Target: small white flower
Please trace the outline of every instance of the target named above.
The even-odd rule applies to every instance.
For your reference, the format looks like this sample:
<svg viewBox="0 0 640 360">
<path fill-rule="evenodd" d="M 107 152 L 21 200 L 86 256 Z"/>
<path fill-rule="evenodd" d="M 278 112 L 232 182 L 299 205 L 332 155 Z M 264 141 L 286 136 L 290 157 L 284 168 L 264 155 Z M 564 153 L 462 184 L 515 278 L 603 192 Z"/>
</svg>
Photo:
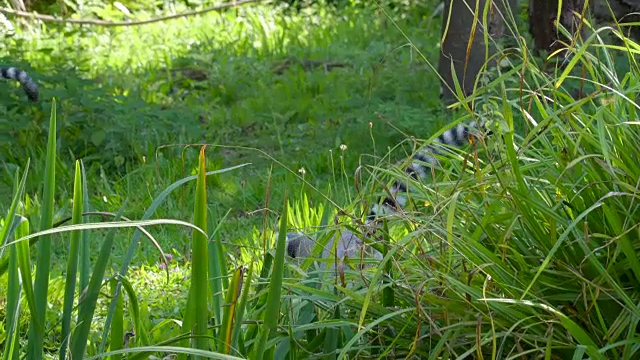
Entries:
<svg viewBox="0 0 640 360">
<path fill-rule="evenodd" d="M 300 174 L 304 176 L 306 173 L 306 171 L 304 167 L 301 167 L 298 171 Z"/>
<path fill-rule="evenodd" d="M 340 150 L 344 151 L 347 150 L 347 145 L 343 144 L 340 145 Z"/>
</svg>

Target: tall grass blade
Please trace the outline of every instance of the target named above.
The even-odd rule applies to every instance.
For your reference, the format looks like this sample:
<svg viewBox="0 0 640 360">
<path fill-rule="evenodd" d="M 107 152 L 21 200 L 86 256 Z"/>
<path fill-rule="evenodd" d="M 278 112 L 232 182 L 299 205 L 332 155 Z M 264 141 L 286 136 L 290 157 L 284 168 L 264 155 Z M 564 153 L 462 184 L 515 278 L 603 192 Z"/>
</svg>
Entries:
<svg viewBox="0 0 640 360">
<path fill-rule="evenodd" d="M 118 275 L 118 281 L 116 287 L 122 285 L 126 293 L 128 299 L 129 305 L 129 314 L 133 319 L 133 323 L 135 335 L 134 340 L 133 340 L 135 344 L 141 344 L 146 345 L 150 343 L 148 334 L 146 329 L 143 325 L 140 309 L 140 305 L 137 296 L 133 287 L 131 283 L 125 278 L 120 278 Z"/>
<path fill-rule="evenodd" d="M 231 345 L 231 349 L 237 349 L 240 355 L 246 355 L 246 349 L 240 343 L 240 339 L 244 316 L 250 292 L 251 292 L 251 284 L 253 272 L 253 266 L 254 262 L 251 262 L 247 274 L 246 279 L 247 280 L 243 282 L 249 286 L 243 286 L 243 289 L 239 304 L 238 304 L 236 312 L 235 319 L 233 326 Z"/>
<path fill-rule="evenodd" d="M 46 235 L 56 234 L 66 232 L 71 232 L 80 230 L 101 229 L 116 229 L 133 227 L 137 228 L 154 225 L 181 225 L 192 229 L 204 235 L 206 235 L 200 228 L 188 222 L 179 220 L 167 219 L 154 219 L 156 220 L 136 221 L 118 221 L 94 223 L 84 223 L 76 225 L 68 225 L 50 229 L 27 235 L 7 244 L 2 247 L 7 247 L 16 243 L 21 242 Z"/>
<path fill-rule="evenodd" d="M 78 266 L 79 280 L 78 286 L 81 292 L 88 287 L 91 272 L 90 255 L 89 232 L 83 231 L 79 247 L 79 262 Z M 83 209 L 90 212 L 89 195 L 86 174 L 84 163 L 80 160 L 82 189 Z"/>
<path fill-rule="evenodd" d="M 227 293 L 225 300 L 224 309 L 219 336 L 219 351 L 229 355 L 231 350 L 232 338 L 232 330 L 237 319 L 234 317 L 237 313 L 238 298 L 242 292 L 244 272 L 247 270 L 243 267 L 239 267 L 233 274 Z"/>
<path fill-rule="evenodd" d="M 18 360 L 19 356 L 19 333 L 18 328 L 19 322 L 20 308 L 21 286 L 19 276 L 17 253 L 17 249 L 13 247 L 9 249 L 9 268 L 7 284 L 7 294 L 6 292 L 7 301 L 5 311 L 5 325 L 6 337 L 4 341 L 5 348 L 3 356 L 3 360 Z"/>
<path fill-rule="evenodd" d="M 84 360 L 101 360 L 108 356 L 120 354 L 155 353 L 153 352 L 162 353 L 171 353 L 185 356 L 190 355 L 194 358 L 219 359 L 222 360 L 245 360 L 242 358 L 233 356 L 204 350 L 172 346 L 148 346 L 144 347 L 139 347 L 122 349 L 84 358 Z"/>
<path fill-rule="evenodd" d="M 150 219 L 156 211 L 173 191 L 179 188 L 186 183 L 197 179 L 199 175 L 193 175 L 176 181 L 170 185 L 157 196 L 149 207 L 142 216 L 141 220 Z M 138 248 L 138 242 L 143 233 L 137 229 L 134 233 L 129 246 L 120 266 L 119 275 L 120 280 L 125 278 L 130 264 L 135 252 Z M 105 328 L 110 326 L 111 319 L 109 314 L 112 314 L 116 305 L 116 301 L 121 294 L 122 284 L 119 283 L 116 289 L 105 324 Z M 206 173 L 207 176 L 224 173 L 230 171 L 241 168 L 251 164 L 249 163 L 242 164 L 227 168 L 218 170 L 210 171 Z M 188 320 L 189 314 L 187 313 L 184 320 Z M 135 339 L 140 339 L 136 335 Z M 182 354 L 178 356 L 181 358 Z"/>
<path fill-rule="evenodd" d="M 30 164 L 30 160 L 27 160 L 27 164 L 25 165 L 25 169 L 19 182 L 16 181 L 17 186 L 14 190 L 14 195 L 7 216 L 5 217 L 4 226 L 0 230 L 0 243 L 5 246 L 13 233 L 15 228 L 15 214 L 16 214 L 19 201 L 23 198 L 25 190 L 25 186 Z M 8 259 L 6 259 L 0 269 L 0 278 L 8 268 Z M 4 253 L 4 246 L 0 251 L 0 258 L 2 258 Z M 18 172 L 16 172 L 15 179 L 18 180 Z M 7 267 L 4 265 L 6 260 Z"/>
<path fill-rule="evenodd" d="M 373 329 L 379 324 L 383 322 L 388 319 L 401 315 L 408 312 L 415 311 L 415 308 L 406 308 L 395 311 L 387 313 L 384 315 L 376 319 L 369 324 L 364 327 L 353 337 L 346 343 L 338 355 L 338 360 L 346 359 L 348 351 L 352 351 L 355 349 L 353 347 L 356 342 L 367 333 Z"/>
<path fill-rule="evenodd" d="M 262 261 L 262 267 L 260 271 L 259 280 L 253 291 L 258 295 L 254 297 L 254 300 L 250 307 L 253 309 L 260 310 L 264 308 L 266 304 L 268 296 L 268 292 L 264 291 L 269 281 L 269 275 L 273 262 L 273 256 L 271 252 L 265 251 Z M 244 338 L 249 339 L 257 339 L 257 334 L 260 329 L 259 324 L 253 323 L 247 327 Z M 255 344 L 252 350 L 255 351 Z"/>
<path fill-rule="evenodd" d="M 65 360 L 67 353 L 67 349 L 69 338 L 71 331 L 71 324 L 76 288 L 76 283 L 79 253 L 80 241 L 83 235 L 84 231 L 73 231 L 70 236 L 70 243 L 69 254 L 66 271 L 65 290 L 64 294 L 62 320 L 62 343 L 60 349 L 60 359 Z M 72 224 L 78 224 L 82 223 L 83 206 L 84 202 L 82 186 L 82 179 L 81 175 L 80 162 L 76 161 L 74 184 L 72 220 Z"/>
<path fill-rule="evenodd" d="M 263 316 L 263 323 L 258 333 L 258 341 L 254 349 L 254 353 L 252 358 L 259 360 L 266 358 L 271 360 L 274 348 L 266 349 L 266 343 L 269 338 L 275 336 L 280 315 L 280 304 L 284 271 L 285 252 L 286 248 L 288 209 L 288 195 L 286 191 L 283 199 L 284 204 L 279 226 L 279 232 L 277 240 L 275 257 L 273 263 L 273 270 L 271 274 L 266 306 Z"/>
<path fill-rule="evenodd" d="M 109 337 L 110 338 L 109 345 L 109 350 L 112 351 L 118 350 L 123 348 L 125 335 L 124 330 L 124 299 L 121 295 L 117 300 L 115 310 L 113 316 L 113 321 L 111 325 Z M 109 283 L 111 288 L 112 294 L 114 294 L 117 287 L 118 281 L 117 279 L 112 279 Z M 115 354 L 110 356 L 110 360 L 118 360 L 122 359 L 122 354 Z"/>
<path fill-rule="evenodd" d="M 178 344 L 182 347 L 187 348 L 191 347 L 190 346 L 190 341 L 192 341 L 193 328 L 195 323 L 195 307 L 192 292 L 190 287 L 185 307 L 184 314 L 182 321 L 182 332 L 190 337 L 184 337 Z M 187 354 L 178 354 L 178 360 L 184 360 L 188 359 Z"/>
<path fill-rule="evenodd" d="M 17 250 L 18 258 L 18 265 L 20 269 L 20 275 L 22 280 L 22 284 L 24 288 L 25 296 L 30 313 L 32 314 L 37 312 L 36 307 L 36 303 L 33 286 L 33 278 L 31 270 L 29 243 L 22 241 L 16 243 L 15 246 Z M 29 223 L 25 218 L 21 218 L 22 221 L 17 225 L 15 235 L 17 237 L 25 237 L 29 232 Z M 43 325 L 38 317 L 33 317 L 32 315 L 31 321 L 36 331 L 43 331 Z"/>
<path fill-rule="evenodd" d="M 9 247 L 8 269 L 7 282 L 7 298 L 5 318 L 5 330 L 7 335 L 4 341 L 5 346 L 2 360 L 18 360 L 20 353 L 19 333 L 18 329 L 20 317 L 20 299 L 22 296 L 22 286 L 19 271 L 18 250 L 16 246 Z M 16 182 L 16 187 L 9 211 L 5 220 L 4 225 L 0 230 L 0 239 L 4 245 L 12 234 L 19 236 L 18 232 L 26 231 L 20 228 L 25 219 L 15 217 L 18 200 L 22 198 L 29 168 L 29 160 L 27 160 L 27 164 L 21 180 Z M 14 179 L 18 180 L 18 171 Z M 25 226 L 28 232 L 28 221 Z M 1 258 L 4 251 L 0 251 Z"/>
<path fill-rule="evenodd" d="M 97 305 L 97 301 L 101 290 L 106 269 L 111 253 L 115 239 L 116 229 L 114 227 L 107 235 L 103 243 L 91 276 L 90 282 L 83 301 L 79 304 L 78 309 L 77 325 L 71 339 L 71 359 L 83 359 L 88 344 L 90 331 L 94 313 Z M 119 210 L 116 216 L 116 221 L 121 217 L 124 207 Z"/>
<path fill-rule="evenodd" d="M 215 230 L 211 241 L 208 241 L 207 246 L 207 250 L 209 254 L 208 263 L 209 276 L 208 280 L 210 288 L 211 302 L 213 313 L 214 327 L 221 326 L 223 314 L 226 310 L 224 309 L 223 294 L 224 290 L 222 280 L 227 273 L 221 269 L 225 268 L 224 259 L 224 252 L 221 241 L 219 232 Z M 216 346 L 220 352 L 229 353 L 222 350 L 225 346 L 224 343 L 218 343 L 220 347 Z M 222 339 L 219 333 L 219 339 Z"/>
<path fill-rule="evenodd" d="M 604 359 L 603 355 L 598 352 L 596 344 L 587 332 L 563 313 L 547 305 L 524 300 L 500 299 L 492 299 L 488 298 L 486 299 L 478 299 L 481 301 L 489 301 L 506 303 L 519 304 L 527 306 L 539 307 L 557 316 L 561 325 L 567 330 L 569 334 L 576 339 L 581 346 L 584 346 L 586 351 L 592 359 Z"/>
<path fill-rule="evenodd" d="M 336 327 L 328 327 L 325 332 L 325 335 L 323 343 L 323 350 L 325 354 L 328 354 L 327 359 L 337 359 L 337 351 L 340 345 L 340 328 Z M 342 319 L 341 312 L 341 308 L 339 304 L 336 304 L 334 312 L 332 319 L 338 321 Z"/>
<path fill-rule="evenodd" d="M 383 266 L 379 266 L 371 280 L 371 286 L 368 287 L 366 294 L 363 300 L 362 307 L 360 311 L 360 315 L 358 323 L 358 329 L 362 328 L 366 318 L 367 312 L 369 308 L 372 304 L 372 299 L 377 286 L 373 286 L 373 284 L 378 284 L 381 278 L 386 272 L 387 268 L 385 264 L 390 261 L 392 257 L 398 249 L 398 247 L 394 247 L 389 250 L 387 250 L 381 263 Z"/>
<path fill-rule="evenodd" d="M 36 270 L 34 287 L 35 305 L 35 313 L 31 314 L 33 320 L 30 324 L 28 334 L 28 359 L 43 360 L 44 338 L 44 332 L 36 330 L 36 324 L 44 325 L 47 307 L 47 299 L 49 284 L 49 277 L 51 258 L 51 237 L 47 235 L 39 237 L 37 251 Z M 44 185 L 42 199 L 42 204 L 39 230 L 51 229 L 53 225 L 53 219 L 55 196 L 55 170 L 57 158 L 56 153 L 57 148 L 56 133 L 57 126 L 56 117 L 56 102 L 53 98 L 50 118 L 45 168 Z"/>
<path fill-rule="evenodd" d="M 204 233 L 198 231 L 194 231 L 192 237 L 192 258 L 191 281 L 189 292 L 189 300 L 193 308 L 186 311 L 193 311 L 193 326 L 182 330 L 192 331 L 195 337 L 192 344 L 194 348 L 207 351 L 208 341 L 206 337 L 208 330 L 208 320 L 209 316 L 208 309 L 208 238 L 206 234 L 207 228 L 207 204 L 206 181 L 206 162 L 205 151 L 206 147 L 203 146 L 200 151 L 199 162 L 199 172 L 196 187 L 196 191 L 194 215 L 194 225 L 200 228 Z"/>
</svg>

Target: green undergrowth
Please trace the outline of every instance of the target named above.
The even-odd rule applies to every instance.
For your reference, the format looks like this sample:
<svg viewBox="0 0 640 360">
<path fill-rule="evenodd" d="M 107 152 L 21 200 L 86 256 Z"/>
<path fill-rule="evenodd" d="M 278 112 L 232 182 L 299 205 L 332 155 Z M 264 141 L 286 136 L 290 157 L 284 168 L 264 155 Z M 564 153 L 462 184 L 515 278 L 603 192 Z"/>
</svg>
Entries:
<svg viewBox="0 0 640 360">
<path fill-rule="evenodd" d="M 129 359 L 183 353 L 221 358 L 465 358 L 630 359 L 639 356 L 640 286 L 639 209 L 640 163 L 638 107 L 639 71 L 635 59 L 640 47 L 624 38 L 626 47 L 607 46 L 598 35 L 613 32 L 605 28 L 568 46 L 571 56 L 545 71 L 523 43 L 500 51 L 506 66 L 488 70 L 487 83 L 446 114 L 439 106 L 437 80 L 418 51 L 435 63 L 440 20 L 419 14 L 387 17 L 378 8 L 356 5 L 337 10 L 319 5 L 299 12 L 276 10 L 264 5 L 161 25 L 61 34 L 45 29 L 19 43 L 35 69 L 42 69 L 43 97 L 60 99 L 34 107 L 25 105 L 16 88 L 7 88 L 1 126 L 8 126 L 7 146 L 2 148 L 7 203 L 3 207 L 0 289 L 6 294 L 0 340 L 19 353 L 43 347 L 47 355 L 64 354 L 67 345 L 72 357 L 101 356 L 108 351 L 130 352 Z M 378 231 L 364 239 L 383 253 L 383 261 L 349 259 L 335 271 L 310 260 L 295 264 L 285 260 L 285 232 L 293 228 L 319 233 L 318 242 L 346 229 L 361 234 L 363 214 L 395 177 L 411 183 L 410 204 L 403 212 L 383 220 Z M 391 164 L 431 141 L 448 126 L 481 119 L 492 133 L 448 154 L 425 183 L 410 179 Z M 307 60 L 336 61 L 345 67 L 305 69 Z M 138 221 L 150 234 L 113 222 L 123 216 Z M 27 235 L 54 228 L 29 249 Z M 128 330 L 136 332 L 125 351 L 121 340 Z M 82 223 L 83 232 L 69 232 L 65 225 Z M 83 216 L 88 211 L 112 212 Z M 403 37 L 390 19 L 409 36 Z"/>
<path fill-rule="evenodd" d="M 51 25 L 35 30 L 22 30 L 3 50 L 7 63 L 25 66 L 42 85 L 42 104 L 27 105 L 18 89 L 6 86 L 0 90 L 7 100 L 0 107 L 3 146 L 0 157 L 6 168 L 13 170 L 29 156 L 36 166 L 41 159 L 51 98 L 58 99 L 59 132 L 61 151 L 59 174 L 69 174 L 70 159 L 82 158 L 93 185 L 93 202 L 113 212 L 128 199 L 128 216 L 141 215 L 144 202 L 175 179 L 192 172 L 188 160 L 195 156 L 194 149 L 184 149 L 187 144 L 207 143 L 222 147 L 208 150 L 211 168 L 246 161 L 253 163 L 237 177 L 220 178 L 212 207 L 221 214 L 232 210 L 222 230 L 232 237 L 247 236 L 254 225 L 262 223 L 243 214 L 264 208 L 267 174 L 272 173 L 271 198 L 281 199 L 283 188 L 301 185 L 293 173 L 304 167 L 306 180 L 326 191 L 325 185 L 335 171 L 334 165 L 344 161 L 344 172 L 351 176 L 361 161 L 374 162 L 361 154 L 384 154 L 407 134 L 422 136 L 448 121 L 439 104 L 437 78 L 379 8 L 363 5 L 340 8 L 313 6 L 299 12 L 267 6 L 254 5 L 227 12 L 191 17 L 137 27 L 98 28 L 56 27 Z M 424 8 L 413 15 L 394 18 L 432 62 L 437 59 L 437 31 L 440 21 Z M 171 202 L 165 214 L 184 214 L 184 197 Z M 37 192 L 42 174 L 36 174 L 26 186 Z M 344 190 L 330 194 L 339 201 L 345 200 Z M 272 166 L 271 156 L 281 161 L 283 166 Z M 12 177 L 4 173 L 3 181 L 10 184 Z M 340 65 L 325 72 L 324 65 Z M 63 195 L 59 202 L 66 207 Z M 15 55 L 24 60 L 16 63 Z"/>
</svg>

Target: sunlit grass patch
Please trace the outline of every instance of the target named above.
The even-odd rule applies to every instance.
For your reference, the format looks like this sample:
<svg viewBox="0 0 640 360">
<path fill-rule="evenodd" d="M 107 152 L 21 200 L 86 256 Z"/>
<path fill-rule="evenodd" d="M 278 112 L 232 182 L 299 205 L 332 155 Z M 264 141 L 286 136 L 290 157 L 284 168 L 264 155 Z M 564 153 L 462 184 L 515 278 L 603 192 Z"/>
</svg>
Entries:
<svg viewBox="0 0 640 360">
<path fill-rule="evenodd" d="M 437 98 L 437 87 L 424 90 L 424 83 L 435 83 L 436 78 L 407 45 L 407 40 L 391 28 L 386 16 L 374 7 L 360 5 L 337 10 L 315 6 L 298 13 L 264 5 L 247 6 L 236 11 L 217 13 L 137 27 L 100 28 L 91 27 L 73 32 L 59 33 L 54 27 L 46 28 L 36 37 L 19 33 L 18 37 L 27 51 L 23 57 L 31 63 L 42 86 L 45 99 L 59 98 L 60 132 L 63 159 L 82 157 L 95 185 L 94 201 L 114 211 L 126 198 L 137 213 L 144 211 L 138 206 L 155 191 L 182 175 L 183 165 L 180 146 L 155 152 L 161 145 L 207 143 L 257 148 L 281 159 L 288 168 L 306 168 L 308 180 L 320 187 L 333 170 L 329 156 L 345 143 L 349 149 L 343 156 L 346 174 L 355 172 L 360 154 L 371 151 L 374 137 L 377 150 L 383 152 L 403 135 L 388 128 L 385 121 L 413 134 L 427 134 L 430 128 L 445 123 Z M 25 108 L 24 104 L 16 102 L 20 109 L 8 123 L 8 142 L 20 145 L 8 147 L 0 158 L 14 165 L 29 155 L 35 161 L 42 157 L 38 149 L 46 127 L 41 114 L 47 111 L 46 100 L 41 109 Z M 221 214 L 232 206 L 231 230 L 247 227 L 244 219 L 236 214 L 262 207 L 265 190 L 262 182 L 239 182 L 224 184 L 232 192 L 220 191 Z M 438 29 L 438 19 L 425 21 L 416 16 L 397 19 L 414 40 L 435 57 L 437 36 L 423 29 Z M 243 172 L 243 178 L 259 178 L 266 173 L 270 161 L 250 151 L 222 151 L 209 154 L 224 164 L 249 157 L 255 165 Z M 306 61 L 341 63 L 346 66 L 326 71 L 322 66 L 309 68 L 303 66 Z M 275 167 L 275 174 L 289 184 L 290 179 L 282 167 Z M 277 185 L 272 191 L 277 199 L 283 193 Z M 281 71 L 276 71 L 286 60 L 292 63 Z M 200 75 L 195 80 L 188 77 L 195 72 Z M 62 166 L 61 176 L 69 172 Z"/>
</svg>

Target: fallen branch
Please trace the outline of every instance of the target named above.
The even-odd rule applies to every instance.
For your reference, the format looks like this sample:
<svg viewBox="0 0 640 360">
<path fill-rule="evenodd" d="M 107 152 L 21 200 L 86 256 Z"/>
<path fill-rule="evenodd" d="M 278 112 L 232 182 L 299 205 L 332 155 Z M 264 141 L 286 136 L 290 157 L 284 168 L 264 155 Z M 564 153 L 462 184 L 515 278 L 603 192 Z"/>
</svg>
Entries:
<svg viewBox="0 0 640 360">
<path fill-rule="evenodd" d="M 20 17 L 39 20 L 45 22 L 62 23 L 82 25 L 94 25 L 106 27 L 131 26 L 142 25 L 184 17 L 203 14 L 208 12 L 221 10 L 251 3 L 256 3 L 264 1 L 262 0 L 240 0 L 214 6 L 199 10 L 185 12 L 183 13 L 145 20 L 133 21 L 113 22 L 101 20 L 71 19 L 60 18 L 48 15 L 44 15 L 28 12 L 19 11 L 7 8 L 0 8 L 0 13 L 8 15 L 12 15 Z"/>
</svg>

